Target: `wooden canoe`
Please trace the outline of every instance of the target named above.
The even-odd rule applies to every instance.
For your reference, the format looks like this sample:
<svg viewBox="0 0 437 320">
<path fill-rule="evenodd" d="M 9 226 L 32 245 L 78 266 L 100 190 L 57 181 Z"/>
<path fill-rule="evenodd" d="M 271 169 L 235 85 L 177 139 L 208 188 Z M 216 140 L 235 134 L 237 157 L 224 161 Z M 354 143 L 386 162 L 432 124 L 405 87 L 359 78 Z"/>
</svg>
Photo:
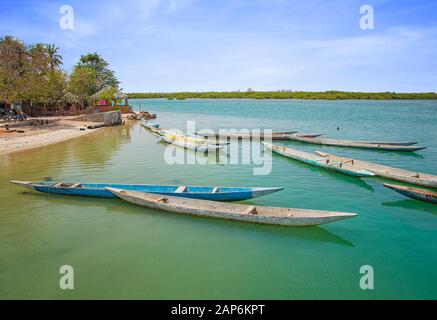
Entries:
<svg viewBox="0 0 437 320">
<path fill-rule="evenodd" d="M 149 122 L 146 122 L 145 119 L 141 119 L 141 125 L 155 134 L 161 136 L 163 136 L 163 134 L 162 130 L 158 124 L 154 124 Z"/>
<path fill-rule="evenodd" d="M 342 220 L 357 216 L 353 213 L 335 212 L 314 210 L 285 208 L 262 206 L 228 203 L 222 203 L 213 201 L 189 199 L 169 196 L 164 196 L 112 188 L 107 188 L 107 190 L 124 200 L 131 203 L 149 208 L 182 214 L 204 217 L 208 217 L 247 222 L 273 225 L 296 226 L 314 226 Z"/>
<path fill-rule="evenodd" d="M 105 198 L 116 198 L 112 193 L 105 190 L 106 187 L 116 188 L 136 191 L 138 192 L 155 193 L 163 195 L 167 195 L 190 198 L 219 201 L 240 201 L 259 197 L 283 190 L 283 187 L 232 187 L 210 186 L 191 186 L 169 185 L 126 184 L 106 183 L 68 183 L 45 181 L 32 182 L 26 181 L 10 181 L 11 183 L 40 192 L 52 194 L 56 194 Z"/>
<path fill-rule="evenodd" d="M 167 135 L 162 139 L 166 142 L 187 149 L 193 150 L 199 152 L 218 152 L 224 148 L 224 144 L 217 144 L 209 143 L 209 141 L 203 140 L 199 140 L 184 136 Z"/>
<path fill-rule="evenodd" d="M 330 159 L 332 161 L 346 161 L 352 166 L 358 169 L 362 169 L 367 170 L 373 173 L 377 176 L 389 179 L 427 187 L 437 188 L 437 176 L 434 175 L 416 172 L 406 170 L 387 166 L 369 162 L 338 156 L 333 154 L 329 154 L 324 152 L 316 151 L 316 153 L 322 157 Z"/>
<path fill-rule="evenodd" d="M 416 146 L 412 147 L 411 145 L 398 145 L 394 142 L 387 144 L 382 144 L 370 142 L 360 141 L 345 140 L 327 139 L 319 139 L 303 137 L 296 136 L 290 135 L 288 139 L 292 140 L 312 144 L 333 146 L 348 147 L 358 148 L 373 149 L 391 151 L 408 152 L 412 152 L 420 150 L 427 148 L 425 147 Z"/>
<path fill-rule="evenodd" d="M 270 150 L 274 152 L 289 158 L 310 164 L 319 167 L 329 170 L 334 171 L 345 174 L 358 177 L 367 177 L 374 176 L 374 174 L 364 169 L 356 168 L 352 166 L 346 161 L 330 161 L 330 159 L 327 159 L 316 154 L 305 152 L 287 147 L 283 146 L 275 145 L 268 143 L 262 142 L 265 147 Z"/>
<path fill-rule="evenodd" d="M 324 134 L 303 134 L 295 133 L 288 136 L 286 137 L 290 140 L 293 140 L 293 137 L 310 138 L 316 138 Z M 289 136 L 290 136 L 292 137 L 290 138 Z"/>
<path fill-rule="evenodd" d="M 402 146 L 409 146 L 417 144 L 419 142 L 411 141 L 400 142 L 384 141 L 354 141 L 357 142 L 368 144 L 380 144 L 385 145 Z M 352 140 L 351 142 L 353 142 Z"/>
<path fill-rule="evenodd" d="M 236 132 L 232 133 L 232 132 L 222 134 L 220 133 L 200 132 L 196 133 L 201 136 L 208 137 L 214 137 L 218 139 L 240 139 L 238 140 L 247 139 L 251 139 L 256 136 L 249 132 L 246 133 L 242 132 Z M 268 139 L 275 140 L 288 140 L 288 135 L 290 135 L 295 133 L 298 131 L 293 131 L 289 132 L 274 132 L 266 138 Z M 265 139 L 264 134 L 262 131 L 260 134 L 255 137 L 260 138 L 258 139 L 264 140 Z"/>
<path fill-rule="evenodd" d="M 398 185 L 388 184 L 385 183 L 384 186 L 393 190 L 403 195 L 416 200 L 437 204 L 437 192 L 434 192 L 430 190 L 428 190 L 417 188 L 402 186 Z"/>
</svg>

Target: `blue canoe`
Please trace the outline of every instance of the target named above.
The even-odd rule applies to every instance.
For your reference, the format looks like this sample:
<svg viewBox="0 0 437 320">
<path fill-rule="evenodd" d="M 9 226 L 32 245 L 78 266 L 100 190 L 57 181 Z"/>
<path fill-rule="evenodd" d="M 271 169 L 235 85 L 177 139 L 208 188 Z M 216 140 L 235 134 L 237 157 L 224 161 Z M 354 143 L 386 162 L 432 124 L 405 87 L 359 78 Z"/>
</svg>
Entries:
<svg viewBox="0 0 437 320">
<path fill-rule="evenodd" d="M 114 194 L 104 189 L 107 188 L 114 188 L 141 192 L 161 194 L 165 195 L 216 201 L 239 201 L 254 198 L 273 193 L 284 189 L 280 187 L 274 188 L 250 187 L 219 187 L 197 186 L 177 186 L 134 184 L 106 184 L 68 183 L 45 181 L 36 182 L 22 181 L 10 181 L 11 183 L 25 187 L 40 192 L 54 194 L 107 198 L 117 198 Z"/>
</svg>

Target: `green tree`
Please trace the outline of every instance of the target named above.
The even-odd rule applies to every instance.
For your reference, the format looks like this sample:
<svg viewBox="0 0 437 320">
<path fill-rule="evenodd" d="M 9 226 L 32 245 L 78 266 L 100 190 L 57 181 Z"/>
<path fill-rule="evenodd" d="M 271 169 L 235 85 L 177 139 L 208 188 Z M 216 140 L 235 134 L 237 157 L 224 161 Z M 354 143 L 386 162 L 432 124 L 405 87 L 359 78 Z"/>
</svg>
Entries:
<svg viewBox="0 0 437 320">
<path fill-rule="evenodd" d="M 24 76 L 27 70 L 28 62 L 27 48 L 23 42 L 11 36 L 6 36 L 0 39 L 0 99 L 8 101 L 13 101 L 21 99 L 23 94 L 25 81 Z"/>
<path fill-rule="evenodd" d="M 89 96 L 93 94 L 95 89 L 96 77 L 95 70 L 90 67 L 79 65 L 77 65 L 74 69 L 72 73 L 69 78 L 68 87 L 68 91 L 77 96 L 79 100 L 82 107 L 83 107 Z"/>
<path fill-rule="evenodd" d="M 62 60 L 62 56 L 58 54 L 59 48 L 53 44 L 49 44 L 45 46 L 45 48 L 50 60 L 50 66 L 51 70 L 58 68 L 63 64 Z"/>
<path fill-rule="evenodd" d="M 78 64 L 78 65 L 90 68 L 94 70 L 96 78 L 96 83 L 95 92 L 99 91 L 108 86 L 118 89 L 119 87 L 119 82 L 116 77 L 114 71 L 109 69 L 109 65 L 99 54 L 95 53 L 89 53 L 85 55 L 82 55 Z"/>
</svg>

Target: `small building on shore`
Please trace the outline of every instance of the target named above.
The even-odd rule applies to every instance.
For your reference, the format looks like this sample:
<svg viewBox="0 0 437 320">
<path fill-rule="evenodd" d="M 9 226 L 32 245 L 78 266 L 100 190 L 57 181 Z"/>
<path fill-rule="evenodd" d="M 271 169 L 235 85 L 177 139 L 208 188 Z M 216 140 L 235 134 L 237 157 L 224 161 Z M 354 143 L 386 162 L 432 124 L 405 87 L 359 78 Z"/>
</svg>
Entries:
<svg viewBox="0 0 437 320">
<path fill-rule="evenodd" d="M 95 111 L 100 112 L 104 112 L 120 110 L 123 113 L 128 113 L 133 112 L 129 104 L 128 96 L 120 91 L 112 87 L 105 87 L 91 96 L 90 99 L 90 105 L 92 105 Z"/>
</svg>

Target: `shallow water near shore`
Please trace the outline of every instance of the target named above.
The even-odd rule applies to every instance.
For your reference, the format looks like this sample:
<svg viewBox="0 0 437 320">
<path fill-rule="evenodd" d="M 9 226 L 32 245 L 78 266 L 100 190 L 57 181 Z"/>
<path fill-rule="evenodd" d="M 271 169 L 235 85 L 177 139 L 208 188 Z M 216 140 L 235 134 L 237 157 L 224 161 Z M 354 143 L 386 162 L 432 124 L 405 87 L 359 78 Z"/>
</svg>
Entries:
<svg viewBox="0 0 437 320">
<path fill-rule="evenodd" d="M 11 154 L 0 158 L 0 298 L 63 299 L 113 298 L 128 299 L 300 299 L 334 298 L 369 299 L 412 298 L 437 299 L 437 206 L 409 199 L 381 186 L 386 180 L 375 178 L 360 179 L 329 172 L 273 154 L 271 174 L 255 176 L 251 165 L 216 164 L 202 165 L 167 165 L 164 161 L 165 145 L 140 126 L 139 122 L 131 126 L 107 128 L 79 138 L 37 149 Z M 324 133 L 327 138 L 374 140 L 416 141 L 429 148 L 412 154 L 308 145 L 294 142 L 277 142 L 306 151 L 319 150 L 437 175 L 437 101 L 311 101 L 289 100 L 130 100 L 134 108 L 156 113 L 161 127 L 186 129 L 186 120 L 195 120 L 197 128 L 270 128 L 274 130 L 297 130 L 308 133 Z M 120 200 L 85 198 L 40 194 L 8 184 L 10 179 L 165 184 L 285 187 L 284 191 L 248 201 L 252 204 L 356 212 L 359 217 L 314 228 L 293 228 L 257 225 L 191 217 L 155 211 L 131 205 Z M 75 290 L 59 289 L 59 268 L 63 265 L 72 265 L 75 273 Z M 374 290 L 360 290 L 360 268 L 363 264 L 374 267 Z"/>
</svg>

